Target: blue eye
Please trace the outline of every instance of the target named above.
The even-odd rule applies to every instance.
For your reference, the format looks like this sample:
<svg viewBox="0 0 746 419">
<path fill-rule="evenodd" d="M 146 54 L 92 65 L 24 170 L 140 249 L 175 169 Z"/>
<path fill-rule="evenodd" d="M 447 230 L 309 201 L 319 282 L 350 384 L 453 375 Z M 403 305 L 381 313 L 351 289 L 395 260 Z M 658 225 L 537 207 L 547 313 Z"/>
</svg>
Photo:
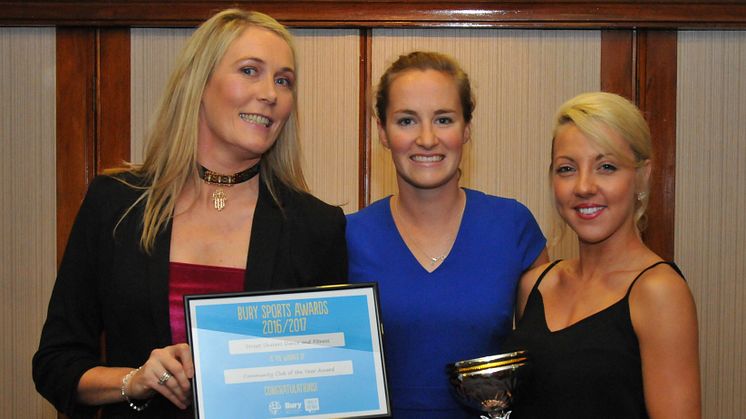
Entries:
<svg viewBox="0 0 746 419">
<path fill-rule="evenodd" d="M 406 126 L 413 125 L 414 123 L 414 119 L 409 117 L 404 117 L 396 120 L 396 124 L 400 126 Z"/>
<path fill-rule="evenodd" d="M 617 169 L 618 168 L 614 165 L 609 163 L 602 163 L 600 167 L 601 170 L 607 172 L 615 172 Z"/>
<path fill-rule="evenodd" d="M 435 122 L 438 124 L 443 125 L 445 125 L 453 123 L 453 119 L 451 117 L 447 117 L 443 116 L 445 117 L 440 117 L 436 118 Z"/>
<path fill-rule="evenodd" d="M 555 169 L 555 173 L 559 175 L 565 175 L 570 173 L 574 171 L 574 170 L 571 166 L 565 165 L 561 165 L 563 166 L 560 166 Z"/>
<path fill-rule="evenodd" d="M 251 76 L 255 75 L 257 73 L 257 69 L 254 67 L 242 67 L 240 71 L 245 74 Z"/>
<path fill-rule="evenodd" d="M 293 82 L 290 78 L 284 77 L 280 77 L 275 80 L 275 83 L 281 86 L 288 88 L 292 88 L 293 84 Z"/>
</svg>

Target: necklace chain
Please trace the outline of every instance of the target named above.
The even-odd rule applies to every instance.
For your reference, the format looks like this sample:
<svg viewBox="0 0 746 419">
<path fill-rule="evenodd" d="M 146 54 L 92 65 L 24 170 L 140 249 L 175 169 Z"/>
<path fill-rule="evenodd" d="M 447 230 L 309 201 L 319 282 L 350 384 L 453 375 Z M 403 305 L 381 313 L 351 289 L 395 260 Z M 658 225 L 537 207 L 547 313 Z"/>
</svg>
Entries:
<svg viewBox="0 0 746 419">
<path fill-rule="evenodd" d="M 414 236 L 408 236 L 415 248 L 427 258 L 431 267 L 435 266 L 435 265 L 444 261 L 450 252 L 450 248 L 442 254 L 437 256 L 431 256 L 426 252 L 422 248 L 417 241 Z M 402 221 L 403 221 L 399 211 L 399 201 L 397 197 L 392 206 L 394 215 Z M 405 236 L 403 228 L 400 232 L 403 236 Z"/>
</svg>

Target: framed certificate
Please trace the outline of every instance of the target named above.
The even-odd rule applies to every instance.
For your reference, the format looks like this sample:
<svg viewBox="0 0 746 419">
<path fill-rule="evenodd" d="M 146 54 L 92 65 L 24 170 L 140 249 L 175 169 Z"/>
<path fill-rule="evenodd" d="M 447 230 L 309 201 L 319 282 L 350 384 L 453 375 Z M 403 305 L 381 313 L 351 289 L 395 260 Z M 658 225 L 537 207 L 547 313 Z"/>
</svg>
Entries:
<svg viewBox="0 0 746 419">
<path fill-rule="evenodd" d="M 199 419 L 226 418 L 278 419 L 285 418 L 362 418 L 387 416 L 391 413 L 386 383 L 376 285 L 372 283 L 274 291 L 211 295 L 184 296 L 187 330 L 195 367 L 193 385 L 195 415 Z"/>
</svg>

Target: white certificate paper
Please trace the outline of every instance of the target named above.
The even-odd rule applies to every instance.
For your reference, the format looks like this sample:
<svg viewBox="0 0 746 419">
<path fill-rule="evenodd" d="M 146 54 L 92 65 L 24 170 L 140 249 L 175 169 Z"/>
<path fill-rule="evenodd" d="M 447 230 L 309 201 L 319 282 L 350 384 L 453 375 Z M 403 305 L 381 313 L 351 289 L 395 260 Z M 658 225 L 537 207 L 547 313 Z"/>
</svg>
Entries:
<svg viewBox="0 0 746 419">
<path fill-rule="evenodd" d="M 185 296 L 185 305 L 188 336 L 195 364 L 194 393 L 195 415 L 199 419 L 226 418 L 278 419 L 287 418 L 355 418 L 389 416 L 390 408 L 386 384 L 376 284 L 348 285 L 265 292 L 212 295 Z"/>
</svg>

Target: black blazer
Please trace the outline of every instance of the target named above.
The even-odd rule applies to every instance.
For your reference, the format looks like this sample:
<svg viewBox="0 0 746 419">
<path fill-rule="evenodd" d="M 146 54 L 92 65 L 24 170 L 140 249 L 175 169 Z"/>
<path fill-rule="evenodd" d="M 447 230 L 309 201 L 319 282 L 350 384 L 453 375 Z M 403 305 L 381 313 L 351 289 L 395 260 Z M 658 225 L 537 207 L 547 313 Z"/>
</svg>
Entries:
<svg viewBox="0 0 746 419">
<path fill-rule="evenodd" d="M 123 220 L 122 216 L 142 192 L 108 176 L 99 176 L 92 182 L 73 226 L 52 294 L 38 350 L 33 359 L 33 375 L 37 390 L 59 410 L 74 418 L 92 416 L 97 409 L 75 403 L 78 380 L 85 371 L 96 366 L 136 367 L 144 363 L 153 349 L 171 345 L 168 298 L 168 285 L 171 227 L 170 222 L 157 237 L 152 255 L 146 254 L 139 245 L 144 204 L 137 204 Z M 345 218 L 340 208 L 327 205 L 313 196 L 280 186 L 278 195 L 282 208 L 275 203 L 262 180 L 252 228 L 245 278 L 245 290 L 281 289 L 347 282 L 347 257 L 345 239 Z M 174 417 L 177 409 L 163 397 L 156 397 L 148 408 L 136 417 Z M 104 406 L 104 417 L 131 417 L 135 412 L 123 403 Z M 105 361 L 101 361 L 101 336 L 103 332 L 106 350 Z M 130 175 L 120 175 L 132 184 L 139 180 Z"/>
</svg>

